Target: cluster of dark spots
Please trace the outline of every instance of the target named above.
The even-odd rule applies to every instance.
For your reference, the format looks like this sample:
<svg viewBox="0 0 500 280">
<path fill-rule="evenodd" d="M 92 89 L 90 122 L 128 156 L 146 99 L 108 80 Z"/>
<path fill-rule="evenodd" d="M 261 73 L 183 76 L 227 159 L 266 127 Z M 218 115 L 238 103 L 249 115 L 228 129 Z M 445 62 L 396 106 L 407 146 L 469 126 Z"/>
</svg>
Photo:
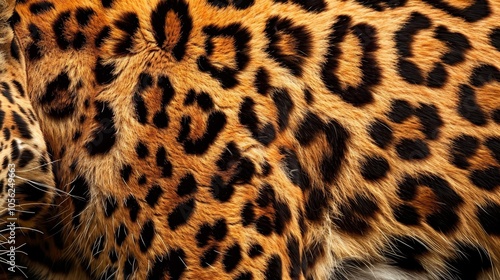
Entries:
<svg viewBox="0 0 500 280">
<path fill-rule="evenodd" d="M 329 37 L 329 45 L 328 54 L 322 70 L 322 79 L 329 91 L 333 94 L 337 94 L 346 102 L 356 106 L 360 106 L 373 102 L 373 97 L 372 88 L 380 82 L 381 71 L 375 58 L 375 53 L 379 47 L 377 41 L 378 41 L 376 29 L 368 24 L 362 24 L 352 25 L 350 16 L 341 15 L 331 29 L 333 30 Z M 340 78 L 342 73 L 337 73 L 339 65 L 339 60 L 342 53 L 340 45 L 345 39 L 349 32 L 358 38 L 363 53 L 360 59 L 361 63 L 360 69 L 362 74 L 361 81 L 358 85 L 354 86 L 350 85 L 345 88 L 342 87 Z"/>
<path fill-rule="evenodd" d="M 305 26 L 299 25 L 295 25 L 291 19 L 275 16 L 267 19 L 265 30 L 265 34 L 269 42 L 266 51 L 271 57 L 279 63 L 281 67 L 287 68 L 295 76 L 302 76 L 303 69 L 303 65 L 311 54 L 311 42 L 312 40 L 310 32 Z M 285 51 L 285 50 L 293 50 L 292 53 Z"/>
<path fill-rule="evenodd" d="M 114 47 L 114 52 L 119 55 L 126 55 L 130 53 L 134 46 L 134 38 L 139 28 L 139 20 L 137 14 L 132 12 L 128 12 L 123 14 L 120 18 L 114 22 L 115 27 L 124 32 L 124 35 L 118 40 Z"/>
<path fill-rule="evenodd" d="M 169 227 L 171 230 L 175 230 L 179 227 L 187 223 L 191 217 L 195 209 L 196 205 L 196 201 L 192 198 L 188 200 L 180 203 L 179 203 L 168 216 L 168 219 L 167 217 Z"/>
<path fill-rule="evenodd" d="M 352 234 L 362 235 L 367 233 L 371 228 L 371 227 L 367 220 L 373 219 L 379 210 L 377 203 L 374 199 L 366 195 L 358 194 L 351 198 L 350 198 L 344 203 L 339 206 L 338 211 L 333 220 L 335 225 L 342 231 Z"/>
<path fill-rule="evenodd" d="M 238 115 L 240 123 L 248 129 L 251 133 L 253 138 L 265 145 L 270 144 L 276 137 L 276 132 L 273 124 L 269 122 L 265 124 L 261 125 L 261 123 L 255 109 L 255 101 L 250 97 L 245 97 L 240 107 Z"/>
<path fill-rule="evenodd" d="M 192 18 L 189 13 L 188 4 L 183 0 L 169 0 L 165 1 L 160 1 L 151 14 L 151 24 L 153 28 L 153 35 L 158 46 L 163 49 L 167 48 L 166 50 L 172 52 L 176 60 L 178 61 L 182 60 L 186 52 L 187 43 L 192 29 L 193 27 Z M 176 32 L 178 37 L 174 46 L 165 46 L 165 42 L 172 41 L 172 38 L 168 38 L 166 34 L 171 34 L 169 28 L 166 24 L 167 14 L 172 11 L 180 22 L 180 35 Z"/>
<path fill-rule="evenodd" d="M 249 44 L 251 37 L 250 32 L 240 24 L 234 23 L 223 27 L 219 27 L 214 25 L 208 25 L 203 28 L 203 33 L 207 36 L 205 42 L 205 48 L 206 54 L 199 57 L 197 61 L 199 71 L 208 73 L 214 78 L 218 80 L 224 89 L 230 89 L 239 84 L 237 77 L 239 72 L 240 72 L 246 68 L 250 60 L 249 51 Z M 234 56 L 235 66 L 217 66 L 225 63 L 216 61 L 212 61 L 211 58 L 217 54 L 215 52 L 214 41 L 217 37 L 232 38 L 234 50 Z"/>
<path fill-rule="evenodd" d="M 186 115 L 183 116 L 180 121 L 181 128 L 177 137 L 177 141 L 183 145 L 184 150 L 187 154 L 196 155 L 200 155 L 205 153 L 215 141 L 218 136 L 225 126 L 227 121 L 226 115 L 220 111 L 215 111 L 210 113 L 208 117 L 205 131 L 201 137 L 197 139 L 193 139 L 189 137 L 191 130 L 191 117 Z"/>
<path fill-rule="evenodd" d="M 169 275 L 171 280 L 179 280 L 186 269 L 186 265 L 190 264 L 186 259 L 185 252 L 181 249 L 170 249 L 166 254 L 161 256 L 157 256 L 151 268 L 148 272 L 147 279 L 164 279 L 166 275 Z"/>
<path fill-rule="evenodd" d="M 445 260 L 447 272 L 447 275 L 452 279 L 477 279 L 481 272 L 490 270 L 492 267 L 492 261 L 488 252 L 482 247 L 463 242 L 457 242 L 455 245 L 455 249 L 456 255 L 452 258 Z"/>
<path fill-rule="evenodd" d="M 222 218 L 217 220 L 211 225 L 207 223 L 201 225 L 195 237 L 197 241 L 197 246 L 201 248 L 205 247 L 205 246 L 209 245 L 210 241 L 213 240 L 220 242 L 224 240 L 227 235 L 228 231 L 226 219 Z"/>
<path fill-rule="evenodd" d="M 116 141 L 116 135 L 117 131 L 115 126 L 114 115 L 113 110 L 108 102 L 102 101 L 96 101 L 95 104 L 96 114 L 94 119 L 98 124 L 97 128 L 93 131 L 92 135 L 91 140 L 86 143 L 85 147 L 87 151 L 91 156 L 108 153 L 114 145 Z"/>
<path fill-rule="evenodd" d="M 461 9 L 448 4 L 449 2 L 445 0 L 423 0 L 436 8 L 440 9 L 453 16 L 461 18 L 468 22 L 475 22 L 480 20 L 490 15 L 491 11 L 487 0 L 474 0 L 470 6 Z"/>
<path fill-rule="evenodd" d="M 213 100 L 209 93 L 203 92 L 198 93 L 191 89 L 187 93 L 184 101 L 184 105 L 188 106 L 193 104 L 196 101 L 198 105 L 203 111 L 207 112 L 213 109 L 215 105 Z"/>
<path fill-rule="evenodd" d="M 292 3 L 298 5 L 307 12 L 318 13 L 325 11 L 327 6 L 324 0 L 274 0 L 274 2 L 279 3 Z"/>
<path fill-rule="evenodd" d="M 424 216 L 425 222 L 436 231 L 444 233 L 449 233 L 454 231 L 457 227 L 460 220 L 457 213 L 460 207 L 463 203 L 463 199 L 454 191 L 446 180 L 436 175 L 421 175 L 414 177 L 406 175 L 398 184 L 397 194 L 403 203 L 395 207 L 394 214 L 396 220 L 405 225 L 417 225 L 421 223 L 422 218 L 418 211 L 424 206 L 423 212 L 430 212 Z M 430 191 L 432 194 L 431 198 L 423 194 Z"/>
<path fill-rule="evenodd" d="M 472 47 L 467 38 L 460 33 L 450 31 L 444 26 L 439 26 L 434 29 L 434 37 L 447 45 L 448 51 L 441 56 L 439 62 L 435 62 L 431 70 L 425 78 L 421 69 L 413 62 L 409 60 L 413 56 L 412 49 L 412 44 L 415 36 L 419 31 L 431 28 L 432 24 L 431 20 L 426 16 L 418 12 L 414 12 L 403 27 L 396 32 L 395 38 L 399 56 L 398 61 L 398 71 L 405 81 L 414 84 L 425 84 L 431 87 L 443 87 L 448 78 L 448 73 L 444 65 L 454 65 L 465 60 L 465 52 Z"/>
<path fill-rule="evenodd" d="M 389 239 L 383 252 L 384 255 L 387 259 L 389 264 L 403 269 L 408 271 L 417 272 L 424 272 L 425 270 L 421 263 L 418 259 L 420 256 L 425 255 L 428 251 L 426 244 L 417 238 L 409 236 L 394 236 Z"/>
<path fill-rule="evenodd" d="M 236 9 L 241 10 L 246 9 L 254 5 L 254 0 L 207 0 L 209 4 L 215 7 L 220 8 L 225 8 L 231 6 L 235 8 Z"/>
</svg>

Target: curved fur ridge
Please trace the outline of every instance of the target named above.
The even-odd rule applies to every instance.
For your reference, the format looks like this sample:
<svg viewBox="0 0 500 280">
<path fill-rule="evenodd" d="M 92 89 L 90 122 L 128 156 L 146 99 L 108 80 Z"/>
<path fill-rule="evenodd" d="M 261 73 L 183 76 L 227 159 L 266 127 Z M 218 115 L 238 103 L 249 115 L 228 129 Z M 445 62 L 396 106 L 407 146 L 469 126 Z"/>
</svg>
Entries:
<svg viewBox="0 0 500 280">
<path fill-rule="evenodd" d="M 32 178 L 46 185 L 41 193 L 20 195 L 22 205 L 33 205 L 36 215 L 24 222 L 42 232 L 26 235 L 26 256 L 20 260 L 31 277 L 49 279 L 393 279 L 500 279 L 500 3 L 495 0 L 450 1 L 410 0 L 383 1 L 343 0 L 105 0 L 61 1 L 19 0 L 14 11 L 4 9 L 0 31 L 2 67 L 0 79 L 10 86 L 12 94 L 0 95 L 1 110 L 5 113 L 4 126 L 16 140 L 0 141 L 0 160 L 16 162 L 10 155 L 16 147 L 31 151 L 33 157 L 24 168 Z M 21 150 L 18 165 L 31 156 Z M 15 41 L 5 20 L 8 16 L 14 29 Z M 19 120 L 18 115 L 30 129 L 30 139 Z"/>
</svg>

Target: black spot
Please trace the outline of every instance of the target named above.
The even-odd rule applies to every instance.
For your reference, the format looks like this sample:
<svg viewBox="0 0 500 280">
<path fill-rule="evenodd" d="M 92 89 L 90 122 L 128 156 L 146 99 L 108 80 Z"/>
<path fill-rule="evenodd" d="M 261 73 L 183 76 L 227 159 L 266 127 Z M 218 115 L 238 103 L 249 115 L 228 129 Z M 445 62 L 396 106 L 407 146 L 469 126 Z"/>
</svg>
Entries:
<svg viewBox="0 0 500 280">
<path fill-rule="evenodd" d="M 124 166 L 123 166 L 121 170 L 120 171 L 121 176 L 124 182 L 127 183 L 130 177 L 130 175 L 132 171 L 132 167 L 128 164 Z"/>
<path fill-rule="evenodd" d="M 90 155 L 105 154 L 109 152 L 114 145 L 116 141 L 116 135 L 117 131 L 115 126 L 114 117 L 114 113 L 110 106 L 109 102 L 101 101 L 95 101 L 96 114 L 94 120 L 98 122 L 98 127 L 93 131 L 91 140 L 85 144 L 85 148 Z"/>
<path fill-rule="evenodd" d="M 388 118 L 393 122 L 397 123 L 401 123 L 405 121 L 407 119 L 414 114 L 413 108 L 409 102 L 405 100 L 404 100 L 396 99 L 398 100 L 394 100 L 391 104 L 391 110 L 388 114 Z"/>
<path fill-rule="evenodd" d="M 264 253 L 264 251 L 263 247 L 259 244 L 252 244 L 249 249 L 248 254 L 251 258 L 254 258 L 260 256 Z"/>
<path fill-rule="evenodd" d="M 467 85 L 460 85 L 458 112 L 461 116 L 469 121 L 475 125 L 482 126 L 486 124 L 487 122 L 486 116 L 484 112 L 477 103 L 476 94 L 473 88 Z"/>
<path fill-rule="evenodd" d="M 140 23 L 137 14 L 131 12 L 127 12 L 122 15 L 119 19 L 114 22 L 114 25 L 119 29 L 126 33 L 123 37 L 118 40 L 114 47 L 115 53 L 121 55 L 125 55 L 129 54 L 133 47 L 134 42 L 133 38 L 135 34 L 139 28 Z"/>
<path fill-rule="evenodd" d="M 289 69 L 293 75 L 301 77 L 303 70 L 303 64 L 305 63 L 311 52 L 311 35 L 306 26 L 300 25 L 294 25 L 293 21 L 287 18 L 281 18 L 277 16 L 267 19 L 265 30 L 265 34 L 269 41 L 266 52 L 283 67 Z M 295 53 L 284 53 L 282 50 L 282 45 L 287 45 L 289 49 L 293 49 Z M 290 41 L 283 41 L 283 35 L 287 35 Z"/>
<path fill-rule="evenodd" d="M 422 265 L 418 258 L 428 252 L 426 245 L 420 240 L 414 237 L 406 236 L 395 236 L 390 238 L 387 244 L 383 254 L 388 260 L 391 265 L 396 266 L 405 270 L 416 272 L 424 272 L 425 270 Z"/>
<path fill-rule="evenodd" d="M 467 169 L 470 165 L 468 158 L 475 154 L 479 146 L 479 142 L 477 138 L 469 135 L 461 135 L 458 137 L 453 139 L 451 143 L 452 146 L 451 151 L 451 160 L 453 164 L 459 168 L 463 169 Z"/>
<path fill-rule="evenodd" d="M 141 232 L 139 236 L 139 242 L 140 250 L 143 252 L 147 252 L 147 251 L 150 247 L 155 234 L 155 229 L 154 224 L 152 220 L 147 220 L 149 221 L 145 222 L 141 230 Z"/>
<path fill-rule="evenodd" d="M 184 251 L 181 249 L 173 249 L 168 252 L 162 256 L 157 256 L 152 268 L 148 271 L 147 279 L 155 280 L 164 279 L 166 274 L 170 275 L 170 280 L 178 280 L 182 275 L 186 269 L 185 261 L 184 260 L 186 257 Z"/>
<path fill-rule="evenodd" d="M 497 188 L 500 184 L 500 168 L 495 166 L 490 166 L 485 169 L 474 170 L 469 176 L 469 178 L 473 184 L 482 189 L 491 191 Z"/>
<path fill-rule="evenodd" d="M 239 83 L 237 79 L 238 73 L 246 68 L 250 60 L 249 53 L 249 48 L 248 44 L 251 38 L 250 32 L 239 24 L 237 22 L 223 27 L 212 25 L 205 26 L 203 29 L 204 34 L 207 35 L 205 42 L 205 48 L 206 54 L 199 57 L 197 61 L 198 67 L 199 70 L 210 74 L 210 76 L 218 80 L 224 89 L 229 89 L 234 87 Z M 214 45 L 213 40 L 217 37 L 233 38 L 233 46 L 235 50 L 235 55 L 234 59 L 237 65 L 233 66 L 221 65 L 223 63 L 212 63 L 211 57 L 214 53 Z"/>
<path fill-rule="evenodd" d="M 25 92 L 24 87 L 19 81 L 15 80 L 12 81 L 14 85 L 18 91 L 21 97 L 24 97 L 25 96 Z"/>
<path fill-rule="evenodd" d="M 377 180 L 382 178 L 386 175 L 389 170 L 390 166 L 386 159 L 380 156 L 369 156 L 371 157 L 366 157 L 362 163 L 361 164 L 361 173 L 364 178 L 368 180 Z"/>
<path fill-rule="evenodd" d="M 213 228 L 208 224 L 202 224 L 199 229 L 195 237 L 197 241 L 197 246 L 200 247 L 205 247 L 208 243 L 211 237 Z"/>
<path fill-rule="evenodd" d="M 402 204 L 394 209 L 394 216 L 397 221 L 405 225 L 417 225 L 421 222 L 420 221 L 421 218 L 417 211 L 414 207 L 406 204 Z"/>
<path fill-rule="evenodd" d="M 287 224 L 291 221 L 292 215 L 290 208 L 286 203 L 278 201 L 275 201 L 274 206 L 275 211 L 274 228 L 277 234 L 283 234 L 285 228 Z"/>
<path fill-rule="evenodd" d="M 194 199 L 190 199 L 186 201 L 178 204 L 174 209 L 168 216 L 168 223 L 171 230 L 175 230 L 180 226 L 186 224 L 193 213 L 193 212 L 195 208 L 195 201 Z"/>
<path fill-rule="evenodd" d="M 217 247 L 216 248 L 215 246 L 208 249 L 202 254 L 200 258 L 200 263 L 203 268 L 210 266 L 215 262 L 218 257 L 220 253 L 218 252 Z"/>
<path fill-rule="evenodd" d="M 499 164 L 500 164 L 500 137 L 493 137 L 486 139 L 485 143 L 484 143 L 486 147 L 490 150 L 492 155 Z"/>
<path fill-rule="evenodd" d="M 395 8 L 403 6 L 406 4 L 407 0 L 389 0 L 391 1 L 383 0 L 356 0 L 359 4 L 363 5 L 363 6 L 371 8 L 377 11 L 383 11 L 387 8 Z"/>
<path fill-rule="evenodd" d="M 72 223 L 74 227 L 80 226 L 80 221 L 79 217 L 81 213 L 86 207 L 90 199 L 90 188 L 86 180 L 82 176 L 78 176 L 70 185 L 69 189 L 71 190 L 71 198 L 73 203 L 74 209 L 72 219 Z M 39 188 L 43 186 L 38 186 Z"/>
<path fill-rule="evenodd" d="M 270 89 L 269 79 L 270 79 L 268 71 L 264 68 L 260 67 L 257 72 L 255 76 L 254 85 L 256 89 L 257 87 L 257 92 L 262 95 L 267 95 Z"/>
<path fill-rule="evenodd" d="M 12 160 L 14 160 L 18 159 L 20 155 L 20 151 L 17 143 L 15 139 L 14 138 L 11 142 L 11 156 Z"/>
<path fill-rule="evenodd" d="M 492 267 L 492 261 L 488 253 L 484 248 L 470 244 L 460 242 L 455 245 L 455 251 L 456 253 L 455 257 L 445 260 L 447 267 L 446 275 L 447 275 L 452 279 L 478 279 L 479 274 L 484 271 L 490 270 Z"/>
<path fill-rule="evenodd" d="M 67 50 L 70 45 L 70 41 L 65 37 L 65 33 L 69 32 L 66 29 L 66 24 L 70 19 L 71 14 L 70 11 L 64 11 L 59 14 L 55 20 L 52 26 L 53 32 L 55 33 L 56 41 L 60 49 L 65 50 Z"/>
<path fill-rule="evenodd" d="M 138 91 L 134 93 L 132 101 L 134 106 L 135 116 L 138 122 L 143 125 L 147 123 L 148 112 L 148 108 L 144 100 L 143 96 L 141 92 Z"/>
<path fill-rule="evenodd" d="M 208 149 L 215 141 L 220 132 L 222 131 L 225 126 L 227 121 L 226 116 L 223 112 L 219 111 L 215 111 L 210 114 L 207 121 L 206 129 L 201 138 L 194 140 L 188 137 L 190 133 L 191 127 L 190 129 L 191 118 L 187 116 L 183 117 L 181 121 L 181 129 L 177 138 L 178 142 L 182 143 L 184 149 L 187 154 L 195 154 L 200 155 L 205 153 Z"/>
<path fill-rule="evenodd" d="M 230 184 L 226 184 L 223 180 L 219 175 L 216 175 L 212 177 L 210 186 L 210 190 L 214 198 L 222 202 L 227 202 L 232 196 L 234 192 L 234 186 Z"/>
<path fill-rule="evenodd" d="M 101 4 L 102 2 L 103 7 L 107 8 L 111 8 L 112 4 L 113 4 L 114 0 L 101 0 Z"/>
<path fill-rule="evenodd" d="M 112 196 L 108 196 L 105 201 L 105 209 L 104 207 L 105 215 L 106 217 L 110 217 L 115 211 L 118 205 L 116 198 Z"/>
<path fill-rule="evenodd" d="M 356 194 L 354 198 L 350 198 L 346 203 L 340 205 L 339 210 L 337 217 L 335 217 L 334 222 L 339 228 L 339 229 L 348 233 L 353 234 L 362 235 L 367 233 L 371 228 L 370 224 L 368 222 L 368 218 L 373 218 L 379 210 L 377 203 L 371 198 L 365 195 Z"/>
<path fill-rule="evenodd" d="M 94 42 L 96 48 L 100 48 L 106 39 L 110 37 L 111 33 L 111 29 L 108 25 L 104 26 L 98 34 Z"/>
<path fill-rule="evenodd" d="M 474 3 L 466 8 L 461 9 L 453 6 L 442 0 L 423 0 L 433 6 L 444 11 L 453 16 L 462 18 L 468 22 L 475 22 L 480 20 L 490 15 L 491 11 L 487 0 L 475 0 Z"/>
<path fill-rule="evenodd" d="M 138 183 L 139 185 L 143 185 L 147 183 L 147 178 L 145 174 L 142 174 L 138 179 Z"/>
<path fill-rule="evenodd" d="M 429 148 L 425 142 L 419 139 L 413 139 L 403 138 L 396 146 L 396 150 L 399 157 L 405 160 L 420 160 L 425 158 L 429 156 L 430 152 Z"/>
<path fill-rule="evenodd" d="M 236 279 L 235 277 L 234 280 L 253 280 L 253 274 L 250 272 L 244 272 L 240 273 L 237 277 L 236 275 Z"/>
<path fill-rule="evenodd" d="M 197 188 L 197 183 L 192 173 L 188 173 L 183 177 L 181 178 L 179 183 L 177 187 L 177 194 L 180 196 L 185 196 L 193 193 L 196 192 Z"/>
<path fill-rule="evenodd" d="M 34 155 L 30 150 L 26 149 L 24 149 L 21 153 L 18 164 L 20 168 L 22 168 L 26 166 L 34 159 Z"/>
<path fill-rule="evenodd" d="M 91 8 L 87 7 L 85 8 L 78 8 L 77 7 L 75 16 L 79 25 L 82 27 L 84 27 L 88 25 L 91 18 L 95 15 L 95 11 Z"/>
<path fill-rule="evenodd" d="M 157 205 L 159 199 L 163 193 L 164 192 L 160 185 L 153 185 L 149 190 L 145 198 L 145 199 L 149 206 L 154 207 Z"/>
<path fill-rule="evenodd" d="M 109 254 L 109 258 L 111 262 L 112 263 L 114 264 L 118 260 L 118 256 L 116 250 L 114 250 L 114 249 L 110 251 Z"/>
<path fill-rule="evenodd" d="M 123 269 L 124 279 L 130 279 L 134 272 L 135 273 L 138 268 L 138 265 L 136 260 L 134 256 L 133 255 L 129 255 L 127 259 L 125 261 Z"/>
<path fill-rule="evenodd" d="M 118 227 L 115 232 L 115 241 L 118 246 L 121 246 L 126 237 L 127 237 L 128 233 L 127 226 L 126 228 L 125 224 L 121 223 Z"/>
<path fill-rule="evenodd" d="M 290 2 L 300 6 L 303 9 L 308 12 L 317 13 L 323 12 L 326 8 L 326 4 L 324 0 L 274 0 L 274 2 L 281 2 L 286 3 L 290 1 Z"/>
<path fill-rule="evenodd" d="M 103 58 L 98 57 L 96 63 L 94 70 L 96 80 L 99 85 L 107 85 L 114 81 L 117 77 L 118 76 L 114 73 L 115 71 L 115 64 L 111 62 L 104 62 Z"/>
<path fill-rule="evenodd" d="M 164 43 L 167 39 L 167 32 L 168 28 L 166 24 L 167 13 L 171 11 L 175 14 L 181 23 L 180 26 L 181 30 L 180 35 L 175 46 L 171 49 L 177 61 L 183 60 L 186 50 L 186 46 L 193 26 L 192 22 L 192 18 L 189 14 L 188 5 L 184 0 L 168 0 L 166 1 L 160 1 L 151 14 L 151 24 L 153 28 L 153 34 L 157 44 L 160 48 L 164 48 Z"/>
<path fill-rule="evenodd" d="M 222 171 L 225 171 L 232 167 L 233 165 L 237 163 L 241 156 L 240 152 L 236 144 L 232 141 L 226 145 L 226 146 L 216 163 L 217 167 Z"/>
<path fill-rule="evenodd" d="M 149 150 L 146 145 L 142 142 L 138 142 L 137 146 L 136 146 L 135 150 L 138 156 L 138 158 L 143 159 L 149 155 Z"/>
<path fill-rule="evenodd" d="M 491 33 L 490 34 L 490 41 L 493 47 L 494 46 L 499 52 L 500 50 L 500 27 L 496 27 L 498 28 L 493 29 Z"/>
<path fill-rule="evenodd" d="M 287 249 L 288 257 L 290 261 L 290 269 L 289 274 L 291 279 L 296 280 L 300 279 L 301 273 L 301 262 L 302 264 L 301 258 L 300 249 L 298 240 L 294 237 L 290 237 L 287 242 Z"/>
<path fill-rule="evenodd" d="M 285 173 L 289 179 L 292 183 L 298 186 L 303 190 L 308 190 L 311 186 L 310 177 L 306 171 L 302 166 L 295 152 L 284 148 L 280 148 L 280 154 L 283 155 L 282 163 L 282 167 Z"/>
<path fill-rule="evenodd" d="M 41 2 L 32 3 L 29 8 L 30 8 L 30 12 L 36 15 L 37 15 L 50 11 L 50 10 L 54 9 L 54 5 L 50 2 L 46 1 L 39 1 Z"/>
<path fill-rule="evenodd" d="M 278 123 L 280 131 L 285 129 L 288 125 L 290 112 L 293 108 L 294 104 L 288 92 L 284 89 L 277 89 L 273 92 L 272 97 L 274 102 L 278 110 Z"/>
<path fill-rule="evenodd" d="M 21 134 L 21 138 L 22 137 L 26 139 L 31 139 L 32 137 L 30 129 L 28 125 L 25 121 L 22 116 L 17 113 L 16 111 L 12 111 L 13 119 L 14 117 L 14 122 L 16 125 L 18 129 Z"/>
<path fill-rule="evenodd" d="M 269 236 L 272 233 L 273 229 L 273 225 L 274 227 L 272 220 L 267 216 L 262 216 L 256 220 L 256 228 L 259 233 L 265 236 Z"/>
<path fill-rule="evenodd" d="M 247 202 L 243 208 L 241 212 L 242 224 L 243 226 L 247 226 L 254 222 L 255 218 L 255 215 L 254 206 L 251 202 Z"/>
<path fill-rule="evenodd" d="M 131 194 L 127 199 L 125 203 L 125 205 L 129 210 L 129 215 L 132 222 L 135 222 L 137 219 L 138 214 L 140 210 L 140 207 L 136 199 Z"/>
<path fill-rule="evenodd" d="M 482 65 L 475 67 L 471 75 L 470 80 L 471 85 L 478 87 L 481 87 L 488 83 L 494 82 L 495 81 L 500 82 L 500 70 L 498 70 L 495 66 L 488 64 L 482 64 Z"/>
<path fill-rule="evenodd" d="M 253 99 L 249 97 L 245 97 L 240 107 L 238 116 L 240 123 L 248 129 L 251 133 L 253 138 L 265 145 L 267 145 L 273 141 L 276 137 L 276 133 L 274 127 L 271 123 L 268 123 L 259 128 L 260 124 L 260 121 L 255 110 L 255 103 Z"/>
<path fill-rule="evenodd" d="M 264 184 L 260 190 L 259 195 L 256 201 L 259 207 L 265 207 L 272 203 L 274 204 L 275 200 L 276 200 L 275 196 L 275 192 L 272 186 L 268 184 Z"/>
<path fill-rule="evenodd" d="M 367 24 L 359 24 L 352 26 L 350 16 L 343 15 L 338 17 L 337 22 L 330 28 L 333 30 L 329 37 L 329 46 L 327 60 L 322 69 L 322 79 L 329 91 L 333 94 L 339 95 L 346 102 L 356 106 L 361 106 L 372 102 L 373 98 L 372 87 L 378 84 L 381 78 L 380 69 L 374 55 L 378 48 L 377 39 L 377 33 L 375 28 Z M 362 74 L 361 82 L 355 86 L 350 85 L 343 88 L 338 71 L 339 63 L 339 59 L 342 52 L 340 45 L 344 40 L 349 31 L 357 37 L 362 48 L 363 53 L 360 59 L 361 63 L 360 69 Z"/>
<path fill-rule="evenodd" d="M 213 109 L 214 105 L 213 101 L 209 94 L 206 93 L 206 92 L 202 92 L 196 96 L 196 100 L 198 104 L 204 111 L 208 111 L 212 109 Z"/>
<path fill-rule="evenodd" d="M 231 178 L 229 182 L 229 184 L 246 184 L 250 182 L 252 178 L 255 173 L 255 166 L 252 161 L 245 157 L 244 157 L 239 160 L 239 161 L 233 176 Z"/>
<path fill-rule="evenodd" d="M 171 177 L 172 173 L 172 166 L 171 162 L 167 159 L 167 152 L 163 146 L 162 146 L 160 147 L 159 147 L 156 153 L 156 165 L 161 168 L 162 177 Z"/>
<path fill-rule="evenodd" d="M 105 245 L 105 235 L 100 235 L 94 242 L 92 245 L 91 249 L 93 257 L 96 259 L 98 259 L 100 254 L 103 250 Z"/>
<path fill-rule="evenodd" d="M 282 279 L 282 275 L 283 271 L 282 266 L 282 261 L 279 255 L 273 255 L 267 260 L 266 269 L 264 273 L 265 277 L 265 280 L 278 280 Z"/>
<path fill-rule="evenodd" d="M 500 236 L 500 205 L 497 203 L 492 201 L 488 201 L 483 205 L 477 206 L 476 214 L 480 223 L 482 227 L 488 234 L 496 236 Z"/>
<path fill-rule="evenodd" d="M 227 250 L 224 254 L 223 260 L 222 261 L 224 268 L 225 272 L 230 272 L 234 270 L 237 266 L 241 260 L 241 248 L 239 244 L 235 244 L 230 247 Z"/>
<path fill-rule="evenodd" d="M 324 212 L 328 205 L 328 198 L 323 189 L 316 188 L 312 188 L 309 193 L 307 197 L 306 204 L 306 216 L 308 220 L 313 221 L 319 221 L 323 219 Z"/>
<path fill-rule="evenodd" d="M 325 155 L 321 162 L 320 170 L 323 178 L 327 183 L 331 183 L 336 177 L 344 159 L 347 148 L 347 141 L 349 137 L 349 134 L 347 130 L 335 120 L 330 120 L 325 126 L 324 131 L 326 135 L 326 139 L 330 146 L 331 151 L 331 155 Z"/>
</svg>

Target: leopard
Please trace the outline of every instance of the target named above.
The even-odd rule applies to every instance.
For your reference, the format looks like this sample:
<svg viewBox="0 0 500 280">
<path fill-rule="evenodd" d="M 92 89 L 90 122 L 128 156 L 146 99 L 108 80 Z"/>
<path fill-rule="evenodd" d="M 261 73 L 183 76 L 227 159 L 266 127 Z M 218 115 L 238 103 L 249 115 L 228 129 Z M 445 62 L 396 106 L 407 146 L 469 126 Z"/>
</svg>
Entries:
<svg viewBox="0 0 500 280">
<path fill-rule="evenodd" d="M 3 157 L 0 201 L 2 251 L 10 250 L 10 219 L 15 219 L 15 267 L 4 252 L 0 259 L 4 279 L 199 279 L 264 280 L 411 279 L 500 279 L 500 1 L 494 0 L 135 0 L 0 0 L 0 123 L 4 131 L 0 143 L 0 161 Z"/>
</svg>

